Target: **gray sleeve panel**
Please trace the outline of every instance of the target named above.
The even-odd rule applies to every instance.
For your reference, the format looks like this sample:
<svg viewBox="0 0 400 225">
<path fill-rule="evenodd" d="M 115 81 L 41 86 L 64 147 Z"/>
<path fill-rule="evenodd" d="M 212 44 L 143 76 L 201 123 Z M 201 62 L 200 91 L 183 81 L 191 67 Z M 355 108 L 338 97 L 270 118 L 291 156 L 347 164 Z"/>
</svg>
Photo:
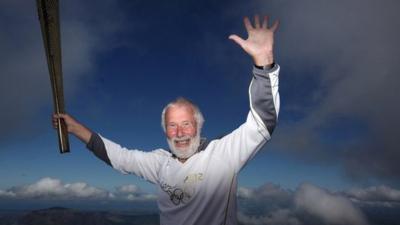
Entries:
<svg viewBox="0 0 400 225">
<path fill-rule="evenodd" d="M 274 72 L 279 69 L 276 63 L 272 69 L 266 69 L 262 70 L 257 68 L 253 68 L 253 73 L 254 75 L 252 83 L 250 87 L 251 103 L 252 107 L 260 117 L 267 129 L 270 134 L 271 135 L 276 125 L 277 119 L 277 110 L 276 110 L 273 98 L 274 97 L 272 92 L 271 81 L 269 74 Z"/>
<path fill-rule="evenodd" d="M 89 150 L 93 152 L 98 158 L 102 160 L 109 165 L 112 166 L 109 158 L 107 154 L 105 146 L 103 141 L 100 136 L 96 133 L 92 133 L 91 137 L 89 141 L 86 146 Z"/>
</svg>

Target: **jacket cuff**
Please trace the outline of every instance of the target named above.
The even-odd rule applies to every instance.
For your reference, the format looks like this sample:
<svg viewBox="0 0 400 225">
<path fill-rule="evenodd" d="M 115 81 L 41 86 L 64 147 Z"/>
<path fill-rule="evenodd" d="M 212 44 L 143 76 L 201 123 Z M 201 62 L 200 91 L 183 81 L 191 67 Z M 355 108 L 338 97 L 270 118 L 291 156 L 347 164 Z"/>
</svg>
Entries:
<svg viewBox="0 0 400 225">
<path fill-rule="evenodd" d="M 89 141 L 86 146 L 90 151 L 92 151 L 95 155 L 106 163 L 111 166 L 111 163 L 109 158 L 103 141 L 100 136 L 96 133 L 92 132 L 92 134 Z"/>
<path fill-rule="evenodd" d="M 262 67 L 254 65 L 253 67 L 253 71 L 255 74 L 262 75 L 266 75 L 270 73 L 274 72 L 279 69 L 279 65 L 275 63 L 274 63 L 269 67 Z"/>
</svg>

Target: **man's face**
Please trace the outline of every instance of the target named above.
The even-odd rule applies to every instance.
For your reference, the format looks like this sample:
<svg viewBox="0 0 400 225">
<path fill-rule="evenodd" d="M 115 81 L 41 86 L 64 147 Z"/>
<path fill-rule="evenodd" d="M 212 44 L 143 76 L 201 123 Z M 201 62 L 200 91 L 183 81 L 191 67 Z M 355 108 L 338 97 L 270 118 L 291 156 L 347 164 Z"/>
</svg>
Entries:
<svg viewBox="0 0 400 225">
<path fill-rule="evenodd" d="M 174 154 L 181 158 L 187 158 L 196 152 L 198 147 L 200 138 L 197 132 L 197 126 L 192 107 L 185 105 L 175 105 L 168 108 L 165 115 L 166 137 L 167 135 L 168 143 Z"/>
</svg>

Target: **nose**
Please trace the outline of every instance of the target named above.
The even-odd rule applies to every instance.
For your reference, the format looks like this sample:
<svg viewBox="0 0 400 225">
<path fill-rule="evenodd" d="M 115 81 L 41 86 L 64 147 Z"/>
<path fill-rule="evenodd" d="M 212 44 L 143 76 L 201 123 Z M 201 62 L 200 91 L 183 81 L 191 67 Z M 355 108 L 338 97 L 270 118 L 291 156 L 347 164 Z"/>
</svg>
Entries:
<svg viewBox="0 0 400 225">
<path fill-rule="evenodd" d="M 178 126 L 177 129 L 177 134 L 176 132 L 177 137 L 181 137 L 185 135 L 184 134 L 183 130 L 181 126 Z"/>
</svg>

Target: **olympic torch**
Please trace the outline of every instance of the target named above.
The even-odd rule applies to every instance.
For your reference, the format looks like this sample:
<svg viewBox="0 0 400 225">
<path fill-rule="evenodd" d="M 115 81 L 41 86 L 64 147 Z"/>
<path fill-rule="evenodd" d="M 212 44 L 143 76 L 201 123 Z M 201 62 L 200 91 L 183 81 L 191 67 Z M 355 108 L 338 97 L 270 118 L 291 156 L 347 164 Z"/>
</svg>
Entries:
<svg viewBox="0 0 400 225">
<path fill-rule="evenodd" d="M 60 34 L 59 11 L 59 4 L 58 0 L 37 0 L 37 4 L 39 19 L 41 25 L 41 29 L 47 60 L 51 83 L 54 107 L 55 113 L 65 113 L 62 72 L 61 53 Z M 64 153 L 69 152 L 69 144 L 67 128 L 63 119 L 58 119 L 58 127 L 57 131 L 58 135 L 60 153 Z"/>
</svg>

